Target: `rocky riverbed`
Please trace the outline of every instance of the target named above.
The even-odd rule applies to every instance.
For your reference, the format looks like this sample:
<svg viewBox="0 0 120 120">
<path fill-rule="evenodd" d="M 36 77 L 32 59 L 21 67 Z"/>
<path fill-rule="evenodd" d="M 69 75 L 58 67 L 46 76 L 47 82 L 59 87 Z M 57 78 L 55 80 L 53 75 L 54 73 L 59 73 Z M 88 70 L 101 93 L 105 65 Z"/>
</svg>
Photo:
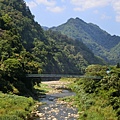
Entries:
<svg viewBox="0 0 120 120">
<path fill-rule="evenodd" d="M 78 116 L 77 111 L 77 109 L 71 106 L 70 103 L 60 100 L 57 98 L 62 98 L 67 96 L 71 96 L 75 95 L 75 93 L 67 89 L 66 85 L 70 83 L 69 82 L 55 81 L 46 81 L 41 83 L 46 84 L 47 84 L 50 89 L 51 87 L 51 90 L 45 95 L 40 97 L 40 102 L 44 103 L 38 107 L 36 112 L 35 113 L 36 118 L 33 120 L 77 120 Z"/>
</svg>

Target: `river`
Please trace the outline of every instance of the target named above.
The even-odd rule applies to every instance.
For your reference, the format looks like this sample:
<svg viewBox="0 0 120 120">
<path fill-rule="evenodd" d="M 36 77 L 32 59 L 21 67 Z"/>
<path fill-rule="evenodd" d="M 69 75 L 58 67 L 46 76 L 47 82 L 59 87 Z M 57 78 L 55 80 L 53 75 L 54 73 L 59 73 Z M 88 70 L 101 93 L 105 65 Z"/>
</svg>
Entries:
<svg viewBox="0 0 120 120">
<path fill-rule="evenodd" d="M 78 113 L 77 108 L 71 107 L 71 105 L 67 102 L 59 100 L 57 99 L 59 98 L 69 96 L 74 96 L 75 94 L 75 93 L 67 89 L 66 88 L 66 84 L 68 84 L 67 82 L 55 81 L 48 81 L 44 82 L 41 82 L 48 85 L 48 87 L 52 88 L 52 91 L 49 91 L 46 95 L 42 96 L 41 95 L 40 102 L 41 102 L 45 103 L 37 108 L 38 113 L 38 117 L 34 119 L 37 120 L 77 120 L 78 116 L 77 111 Z"/>
</svg>

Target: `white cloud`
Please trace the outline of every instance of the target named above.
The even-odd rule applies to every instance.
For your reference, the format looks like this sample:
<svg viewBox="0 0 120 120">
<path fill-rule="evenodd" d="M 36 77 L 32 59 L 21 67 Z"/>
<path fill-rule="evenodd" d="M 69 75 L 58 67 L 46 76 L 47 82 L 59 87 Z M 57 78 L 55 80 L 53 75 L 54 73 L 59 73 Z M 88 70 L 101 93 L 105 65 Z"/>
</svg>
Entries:
<svg viewBox="0 0 120 120">
<path fill-rule="evenodd" d="M 76 5 L 74 6 L 78 6 L 74 8 L 74 10 L 83 11 L 88 9 L 97 7 L 101 7 L 105 6 L 109 4 L 111 0 L 71 0 L 71 4 Z"/>
<path fill-rule="evenodd" d="M 73 5 L 74 9 L 72 10 L 77 11 L 83 11 L 94 8 L 98 8 L 108 6 L 108 5 L 112 7 L 116 14 L 116 21 L 119 22 L 120 22 L 120 0 L 70 0 L 69 2 Z M 37 7 L 39 5 L 44 5 L 45 9 L 46 9 L 51 12 L 61 12 L 66 9 L 65 8 L 64 6 L 63 8 L 64 5 L 61 7 L 57 5 L 61 2 L 63 4 L 65 4 L 66 0 L 60 0 L 59 2 L 56 0 L 32 0 L 29 2 L 27 2 L 27 5 L 31 8 Z M 106 19 L 110 17 L 105 15 L 104 15 L 103 14 L 101 18 L 104 19 Z M 95 14 L 97 14 L 97 11 L 94 11 Z"/>
<path fill-rule="evenodd" d="M 70 2 L 73 6 L 74 4 L 74 11 L 84 11 L 91 8 L 102 7 L 108 6 L 108 5 L 113 7 L 114 10 L 116 14 L 116 21 L 119 22 L 120 22 L 120 0 L 70 0 Z M 102 15 L 102 19 L 106 19 L 107 18 L 108 20 L 109 16 Z"/>
<path fill-rule="evenodd" d="M 114 10 L 116 13 L 116 21 L 119 22 L 120 22 L 120 0 L 115 1 L 117 0 L 113 0 L 112 5 L 114 9 Z"/>
<path fill-rule="evenodd" d="M 31 8 L 37 7 L 39 5 L 44 5 L 45 9 L 46 9 L 51 12 L 56 12 L 57 13 L 62 12 L 65 8 L 66 7 L 61 7 L 56 5 L 57 3 L 57 1 L 55 0 L 33 0 L 27 3 L 27 5 Z M 65 0 L 61 0 L 61 2 L 65 2 Z"/>
<path fill-rule="evenodd" d="M 57 3 L 56 2 L 55 0 L 49 0 L 51 1 L 45 0 L 35 0 L 37 4 L 42 4 L 46 6 L 53 6 Z"/>
<path fill-rule="evenodd" d="M 33 1 L 28 2 L 26 3 L 28 7 L 29 6 L 31 8 L 33 8 L 37 6 L 37 4 Z"/>
<path fill-rule="evenodd" d="M 47 11 L 48 10 L 52 12 L 58 13 L 63 11 L 65 8 L 66 7 L 53 6 L 55 7 L 47 7 Z"/>
</svg>

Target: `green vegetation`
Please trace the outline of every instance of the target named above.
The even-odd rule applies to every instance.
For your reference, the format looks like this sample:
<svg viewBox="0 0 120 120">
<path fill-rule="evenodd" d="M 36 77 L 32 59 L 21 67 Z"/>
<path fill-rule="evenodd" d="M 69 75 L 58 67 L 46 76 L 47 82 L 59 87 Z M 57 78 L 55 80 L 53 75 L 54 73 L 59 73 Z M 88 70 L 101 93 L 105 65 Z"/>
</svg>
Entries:
<svg viewBox="0 0 120 120">
<path fill-rule="evenodd" d="M 54 32 L 50 30 L 45 32 L 38 23 L 34 20 L 34 16 L 31 13 L 24 0 L 0 0 L 0 91 L 3 91 L 0 94 L 0 119 L 5 120 L 12 120 L 14 117 L 14 120 L 24 119 L 29 114 L 34 103 L 34 100 L 30 97 L 36 98 L 36 91 L 34 87 L 35 85 L 40 83 L 42 80 L 34 79 L 27 79 L 25 74 L 34 73 L 44 73 L 75 74 L 84 74 L 86 67 L 91 64 L 102 64 L 104 63 L 100 58 L 95 56 L 86 45 L 79 41 L 68 37 L 58 32 Z M 119 95 L 120 87 L 119 78 L 120 74 L 119 73 L 119 67 L 115 68 L 116 67 L 111 67 L 111 74 L 107 75 L 104 71 L 106 67 L 99 66 L 95 67 L 96 66 L 92 66 L 87 68 L 87 73 L 85 74 L 92 75 L 103 76 L 103 79 L 99 81 L 91 80 L 87 81 L 87 79 L 78 81 L 74 84 L 78 86 L 73 89 L 79 91 L 82 83 L 82 85 L 85 95 L 88 93 L 92 95 L 86 97 L 90 97 L 95 94 L 96 95 L 95 99 L 98 99 L 101 94 L 103 102 L 104 101 L 109 98 L 108 103 L 104 103 L 110 105 L 110 112 L 110 114 L 112 110 L 111 105 L 119 117 L 120 112 L 119 108 L 120 106 Z M 109 45 L 107 49 L 112 49 L 113 53 L 114 52 L 119 48 L 119 44 L 113 48 L 114 47 Z M 119 37 L 112 36 L 116 39 L 118 39 L 115 41 L 119 41 Z M 40 91 L 44 93 L 45 91 L 36 87 Z M 109 96 L 105 99 L 103 95 Z M 85 39 L 86 35 L 84 35 L 84 39 L 87 40 L 90 38 Z M 95 37 L 98 33 L 94 33 Z M 117 55 L 113 57 L 117 59 Z M 99 105 L 95 101 L 94 104 Z M 41 85 L 42 87 L 46 87 L 42 84 Z M 87 29 L 87 26 L 83 28 Z M 94 27 L 91 27 L 90 31 Z M 116 45 L 109 42 L 112 45 Z M 91 107 L 89 108 L 97 110 Z M 102 37 L 99 41 L 103 39 Z M 98 47 L 96 51 L 100 48 Z M 83 115 L 86 116 L 87 113 Z M 81 35 L 83 35 L 81 31 Z M 106 45 L 105 43 L 102 44 Z M 25 96 L 27 97 L 20 97 Z M 105 54 L 108 55 L 108 53 Z"/>
<path fill-rule="evenodd" d="M 16 0 L 0 0 L 0 9 L 1 7 L 0 16 L 0 82 L 1 84 L 0 91 L 7 92 L 7 93 L 11 92 L 20 95 L 34 96 L 32 92 L 33 92 L 33 87 L 37 81 L 38 80 L 29 80 L 26 78 L 26 74 L 31 73 L 51 73 L 68 74 L 66 73 L 73 74 L 83 74 L 86 67 L 90 64 L 97 64 L 95 63 L 101 64 L 103 63 L 99 58 L 95 57 L 93 53 L 81 42 L 68 38 L 68 37 L 57 32 L 47 31 L 45 32 L 41 27 L 34 19 L 34 17 L 31 13 L 24 0 L 20 0 L 19 2 Z"/>
<path fill-rule="evenodd" d="M 40 83 L 39 85 L 35 85 L 34 87 L 36 91 L 37 94 L 38 92 L 38 95 L 46 94 L 47 92 L 51 90 L 51 88 L 49 88 L 47 84 Z"/>
<path fill-rule="evenodd" d="M 0 120 L 20 120 L 27 119 L 27 115 L 29 117 L 30 112 L 33 110 L 33 107 L 35 104 L 34 100 L 32 98 L 28 98 L 20 96 L 12 95 L 8 94 L 4 94 L 0 92 Z"/>
<path fill-rule="evenodd" d="M 50 30 L 58 31 L 65 35 L 69 36 L 70 38 L 77 39 L 77 40 L 82 42 L 91 50 L 92 50 L 95 55 L 100 57 L 106 61 L 107 63 L 112 64 L 116 64 L 119 60 L 120 53 L 118 52 L 120 48 L 120 37 L 114 35 L 112 36 L 105 31 L 99 28 L 100 27 L 91 23 L 87 23 L 82 20 L 78 18 L 72 19 L 74 18 L 70 18 L 67 22 L 57 27 L 50 28 L 52 29 Z"/>
<path fill-rule="evenodd" d="M 90 79 L 84 78 L 75 80 L 70 86 L 71 89 L 76 92 L 75 103 L 77 106 L 79 111 L 80 119 L 85 120 L 119 120 L 120 118 L 120 80 L 119 76 L 120 70 L 120 68 L 119 68 L 115 66 L 110 66 L 111 71 L 108 75 L 106 72 L 107 66 L 95 65 L 91 65 L 87 67 L 86 71 L 86 75 L 91 75 L 91 76 L 95 75 L 99 76 L 103 76 L 103 78 L 99 80 L 95 79 Z"/>
</svg>

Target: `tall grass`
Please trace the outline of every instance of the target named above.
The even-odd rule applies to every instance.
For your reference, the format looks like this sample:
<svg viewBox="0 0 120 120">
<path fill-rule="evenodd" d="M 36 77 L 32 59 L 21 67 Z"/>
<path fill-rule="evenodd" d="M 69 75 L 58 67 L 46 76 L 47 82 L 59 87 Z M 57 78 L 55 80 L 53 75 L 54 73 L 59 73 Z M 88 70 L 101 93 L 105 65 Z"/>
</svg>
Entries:
<svg viewBox="0 0 120 120">
<path fill-rule="evenodd" d="M 0 120 L 20 120 L 27 119 L 27 117 L 30 113 L 32 110 L 35 103 L 35 102 L 30 96 L 29 98 L 20 96 L 7 94 L 2 94 L 4 93 L 0 92 Z"/>
</svg>

